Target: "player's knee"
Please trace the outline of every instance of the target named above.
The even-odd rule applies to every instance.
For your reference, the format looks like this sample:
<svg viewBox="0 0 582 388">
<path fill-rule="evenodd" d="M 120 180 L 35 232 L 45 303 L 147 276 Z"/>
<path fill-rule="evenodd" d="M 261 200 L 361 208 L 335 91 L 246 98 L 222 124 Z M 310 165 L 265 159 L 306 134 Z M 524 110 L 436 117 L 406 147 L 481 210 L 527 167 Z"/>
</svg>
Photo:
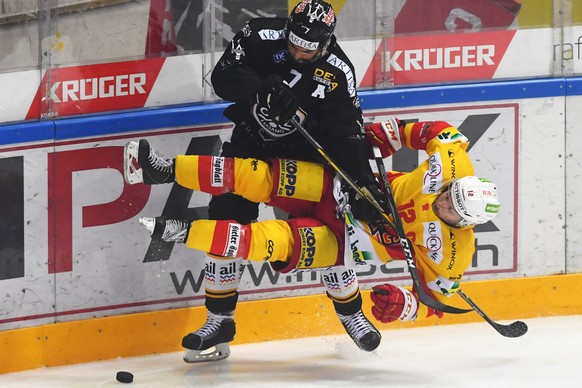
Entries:
<svg viewBox="0 0 582 388">
<path fill-rule="evenodd" d="M 242 224 L 247 224 L 258 218 L 258 204 L 234 194 L 228 193 L 223 195 L 212 197 L 208 209 L 208 218 L 215 220 L 233 220 L 233 219 Z"/>
</svg>

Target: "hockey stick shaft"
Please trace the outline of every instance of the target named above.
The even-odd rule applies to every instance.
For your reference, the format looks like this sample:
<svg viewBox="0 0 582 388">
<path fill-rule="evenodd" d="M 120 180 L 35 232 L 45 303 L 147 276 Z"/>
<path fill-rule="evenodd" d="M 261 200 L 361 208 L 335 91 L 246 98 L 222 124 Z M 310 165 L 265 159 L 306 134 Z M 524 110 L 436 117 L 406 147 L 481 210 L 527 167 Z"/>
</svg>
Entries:
<svg viewBox="0 0 582 388">
<path fill-rule="evenodd" d="M 525 334 L 528 330 L 528 326 L 524 322 L 520 321 L 515 321 L 508 325 L 504 325 L 493 321 L 460 289 L 456 292 L 463 300 L 471 306 L 474 311 L 478 313 L 481 317 L 503 336 L 512 338 L 519 337 Z"/>
<path fill-rule="evenodd" d="M 467 312 L 472 310 L 465 310 L 443 304 L 432 297 L 423 287 L 414 260 L 410 241 L 405 237 L 401 222 L 400 224 L 399 239 L 406 257 L 406 261 L 413 283 L 417 290 L 420 301 L 427 306 L 440 311 L 457 314 Z M 396 229 L 398 229 L 389 216 L 379 205 L 369 193 L 365 193 L 333 160 L 325 151 L 321 145 L 309 134 L 301 124 L 294 119 L 290 120 L 294 127 L 306 140 L 311 146 L 315 148 L 318 152 L 333 169 L 340 174 L 341 177 L 357 192 L 369 201 L 380 213 L 387 222 Z M 400 221 L 394 201 L 390 194 L 391 204 L 391 211 L 395 219 Z M 384 167 L 384 176 L 386 176 Z"/>
<path fill-rule="evenodd" d="M 460 309 L 448 305 L 436 306 L 426 303 L 433 301 L 440 303 L 433 298 L 424 288 L 416 267 L 410 241 L 406 236 L 394 198 L 380 151 L 377 147 L 373 147 L 374 155 L 374 159 L 376 163 L 382 184 L 385 198 L 389 208 L 393 216 L 394 226 L 403 250 L 408 267 L 416 287 L 416 291 L 421 302 L 428 306 L 444 312 L 459 314 L 468 312 L 472 310 Z"/>
<path fill-rule="evenodd" d="M 341 167 L 335 163 L 331 157 L 327 154 L 323 148 L 303 127 L 297 120 L 293 119 L 291 121 L 292 125 L 296 128 L 308 142 L 323 158 L 342 178 L 346 182 L 361 196 L 371 203 L 389 225 L 393 228 L 393 223 L 389 216 L 386 212 L 378 203 L 368 190 L 359 186 Z"/>
</svg>

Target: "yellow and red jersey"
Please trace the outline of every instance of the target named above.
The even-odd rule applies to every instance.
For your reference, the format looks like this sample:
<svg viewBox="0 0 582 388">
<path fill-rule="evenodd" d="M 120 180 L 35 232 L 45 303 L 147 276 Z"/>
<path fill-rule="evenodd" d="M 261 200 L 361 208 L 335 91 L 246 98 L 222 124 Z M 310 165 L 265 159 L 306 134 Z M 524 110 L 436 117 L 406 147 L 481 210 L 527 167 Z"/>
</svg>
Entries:
<svg viewBox="0 0 582 388">
<path fill-rule="evenodd" d="M 474 175 L 474 169 L 467 152 L 468 140 L 455 128 L 444 121 L 408 123 L 401 130 L 403 145 L 413 149 L 426 151 L 428 158 L 411 172 L 389 171 L 388 176 L 405 233 L 413 245 L 417 266 L 429 289 L 436 291 L 435 296 L 452 294 L 458 287 L 459 282 L 471 262 L 474 251 L 474 235 L 472 227 L 460 228 L 450 226 L 440 220 L 433 210 L 432 205 L 442 188 L 453 179 Z M 374 248 L 375 255 L 367 259 L 379 259 L 384 263 L 396 259 L 405 259 L 395 234 L 378 225 L 367 225 L 355 223 L 373 238 L 370 242 Z M 353 220 L 347 220 L 349 225 Z"/>
</svg>

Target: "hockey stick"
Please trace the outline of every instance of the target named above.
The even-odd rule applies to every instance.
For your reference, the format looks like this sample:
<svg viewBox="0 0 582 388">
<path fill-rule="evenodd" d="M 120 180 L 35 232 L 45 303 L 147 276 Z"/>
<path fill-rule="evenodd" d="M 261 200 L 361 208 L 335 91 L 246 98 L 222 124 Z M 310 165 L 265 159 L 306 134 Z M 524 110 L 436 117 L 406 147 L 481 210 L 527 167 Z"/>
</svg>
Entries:
<svg viewBox="0 0 582 388">
<path fill-rule="evenodd" d="M 456 291 L 466 303 L 488 323 L 503 336 L 512 338 L 524 335 L 528 329 L 527 325 L 521 321 L 516 321 L 508 325 L 504 325 L 494 322 L 460 289 Z M 374 147 L 374 157 L 385 189 L 384 193 L 388 202 L 390 208 L 394 215 L 394 220 L 397 227 L 396 230 L 401 240 L 403 235 L 402 224 L 399 215 L 392 208 L 396 207 L 393 197 L 390 184 L 388 180 L 381 153 L 378 147 Z"/>
<path fill-rule="evenodd" d="M 428 306 L 444 312 L 451 312 L 431 306 L 424 301 L 427 299 L 435 299 L 424 289 L 416 268 L 410 242 L 405 233 L 398 211 L 384 165 L 381 153 L 378 147 L 373 147 L 374 159 L 377 165 L 378 171 L 382 181 L 383 192 L 390 211 L 393 216 L 394 226 L 405 255 L 406 261 L 412 274 L 412 268 L 417 279 L 415 282 L 415 278 L 413 275 L 413 279 L 418 296 L 421 302 Z M 464 313 L 472 311 L 470 310 L 453 308 L 457 310 L 453 313 Z M 452 308 L 452 306 L 446 306 Z"/>
<path fill-rule="evenodd" d="M 394 224 L 400 221 L 399 225 L 394 225 L 397 232 L 406 258 L 406 262 L 414 285 L 417 290 L 419 299 L 423 304 L 434 309 L 448 313 L 457 314 L 469 312 L 470 310 L 461 309 L 451 306 L 446 305 L 438 301 L 423 288 L 413 257 L 410 241 L 405 236 L 397 211 L 393 198 L 389 196 L 391 200 L 391 207 L 390 211 L 394 214 Z M 290 121 L 294 127 L 307 141 L 327 162 L 356 192 L 368 200 L 392 226 L 393 222 L 385 211 L 377 202 L 368 191 L 364 192 L 331 158 L 325 151 L 321 145 L 308 133 L 302 125 L 293 118 Z"/>
<path fill-rule="evenodd" d="M 392 221 L 384 209 L 380 206 L 376 200 L 368 190 L 357 185 L 355 181 L 333 161 L 333 159 L 325 152 L 323 148 L 305 129 L 294 117 L 291 121 L 292 124 L 316 150 L 324 159 L 356 192 L 356 193 L 364 198 L 375 207 L 375 208 L 389 225 L 394 228 Z"/>
<path fill-rule="evenodd" d="M 476 312 L 488 323 L 498 332 L 502 335 L 506 337 L 513 338 L 519 337 L 525 334 L 528 330 L 527 324 L 521 321 L 515 321 L 508 325 L 499 324 L 490 319 L 464 292 L 460 289 L 456 291 L 462 299 L 470 305 L 475 312 Z"/>
</svg>

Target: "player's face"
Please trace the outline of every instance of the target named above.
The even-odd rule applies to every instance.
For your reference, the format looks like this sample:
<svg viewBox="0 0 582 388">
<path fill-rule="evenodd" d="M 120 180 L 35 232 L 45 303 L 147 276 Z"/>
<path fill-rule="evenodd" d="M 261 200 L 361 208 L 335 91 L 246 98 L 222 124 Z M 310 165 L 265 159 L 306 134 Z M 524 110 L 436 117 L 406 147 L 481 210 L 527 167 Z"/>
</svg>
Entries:
<svg viewBox="0 0 582 388">
<path fill-rule="evenodd" d="M 294 44 L 290 42 L 287 42 L 289 55 L 296 61 L 301 63 L 304 62 L 308 62 L 312 59 L 318 54 L 320 50 L 308 50 Z"/>
<path fill-rule="evenodd" d="M 433 204 L 433 209 L 439 218 L 449 225 L 457 225 L 462 219 L 460 215 L 456 211 L 453 206 L 450 190 L 446 190 L 437 196 L 436 200 Z"/>
</svg>

